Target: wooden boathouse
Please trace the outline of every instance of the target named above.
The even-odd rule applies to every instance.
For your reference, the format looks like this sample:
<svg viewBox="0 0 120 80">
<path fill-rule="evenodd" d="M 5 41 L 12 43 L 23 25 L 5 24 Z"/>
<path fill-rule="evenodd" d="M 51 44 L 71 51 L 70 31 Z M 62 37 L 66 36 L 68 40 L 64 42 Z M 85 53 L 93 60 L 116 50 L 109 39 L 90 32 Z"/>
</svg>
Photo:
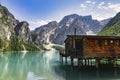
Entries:
<svg viewBox="0 0 120 80">
<path fill-rule="evenodd" d="M 95 65 L 97 69 L 98 68 L 101 60 L 106 59 L 111 63 L 112 63 L 114 67 L 116 67 L 116 63 L 118 59 L 120 56 L 120 36 L 103 36 L 87 35 L 67 35 L 67 37 L 65 41 L 65 50 L 60 52 L 60 56 L 62 61 L 63 61 L 63 56 L 65 59 L 67 63 L 67 59 L 69 56 L 71 63 L 71 65 L 75 64 L 73 63 L 74 59 L 77 59 L 78 61 L 78 66 L 80 66 L 84 64 L 84 65 L 89 65 L 93 63 L 89 61 L 92 59 L 96 60 L 95 61 Z M 84 63 L 83 62 L 84 60 Z"/>
</svg>

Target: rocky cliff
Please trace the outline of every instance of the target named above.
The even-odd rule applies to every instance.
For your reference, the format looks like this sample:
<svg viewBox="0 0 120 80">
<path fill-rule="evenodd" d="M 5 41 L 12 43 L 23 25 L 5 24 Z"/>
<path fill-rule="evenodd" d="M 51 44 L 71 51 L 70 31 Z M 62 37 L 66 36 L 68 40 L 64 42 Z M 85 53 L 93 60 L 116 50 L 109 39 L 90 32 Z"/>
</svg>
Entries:
<svg viewBox="0 0 120 80">
<path fill-rule="evenodd" d="M 0 6 L 0 51 L 9 51 L 7 50 L 12 51 L 27 50 L 32 50 L 34 49 L 38 50 L 38 47 L 32 42 L 30 41 L 32 41 L 31 36 L 30 30 L 28 26 L 30 25 L 25 21 L 21 22 L 20 22 L 11 14 L 7 8 L 1 5 Z"/>
<path fill-rule="evenodd" d="M 1 5 L 0 6 L 0 38 L 3 39 L 10 40 L 10 37 L 15 34 L 14 31 L 14 27 L 18 24 L 18 20 L 15 19 L 13 15 L 9 12 L 7 8 Z"/>
<path fill-rule="evenodd" d="M 50 42 L 52 42 L 53 39 L 55 35 L 54 36 L 56 28 L 58 27 L 58 23 L 55 21 L 49 22 L 49 23 L 40 27 L 35 29 L 32 33 L 34 35 L 32 39 L 33 39 L 33 42 L 35 42 L 36 44 L 43 44 L 44 42 L 46 44 Z M 36 35 L 35 34 L 36 34 Z M 35 37 L 36 36 L 36 37 Z"/>
<path fill-rule="evenodd" d="M 18 38 L 19 37 L 24 41 L 28 41 L 28 42 L 32 41 L 31 37 L 31 33 L 29 28 L 29 24 L 25 21 L 21 21 L 23 22 L 19 22 L 14 29 L 15 30 L 15 34 Z"/>
</svg>

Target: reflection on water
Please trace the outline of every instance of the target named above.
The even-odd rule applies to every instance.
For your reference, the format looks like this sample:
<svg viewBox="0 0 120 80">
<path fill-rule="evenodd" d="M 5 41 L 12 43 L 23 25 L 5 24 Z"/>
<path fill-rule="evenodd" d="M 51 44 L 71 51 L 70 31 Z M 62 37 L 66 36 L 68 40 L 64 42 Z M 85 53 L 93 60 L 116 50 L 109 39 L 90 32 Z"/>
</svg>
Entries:
<svg viewBox="0 0 120 80">
<path fill-rule="evenodd" d="M 120 78 L 120 69 L 118 68 L 114 69 L 112 68 L 108 68 L 97 70 L 93 68 L 89 68 L 82 70 L 84 69 L 80 69 L 77 67 L 72 67 L 68 65 L 61 65 L 59 60 L 59 56 L 57 51 L 42 51 L 40 52 L 11 52 L 1 53 L 0 56 L 0 80 L 119 80 Z"/>
</svg>

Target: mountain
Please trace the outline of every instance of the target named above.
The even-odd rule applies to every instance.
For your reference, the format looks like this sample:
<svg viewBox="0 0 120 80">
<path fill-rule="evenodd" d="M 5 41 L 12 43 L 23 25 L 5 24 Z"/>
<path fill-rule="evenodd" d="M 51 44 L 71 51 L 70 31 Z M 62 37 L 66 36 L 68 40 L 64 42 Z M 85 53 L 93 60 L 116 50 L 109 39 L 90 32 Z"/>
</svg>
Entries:
<svg viewBox="0 0 120 80">
<path fill-rule="evenodd" d="M 68 15 L 64 17 L 61 21 L 57 23 L 56 21 L 51 22 L 45 25 L 41 26 L 40 27 L 35 29 L 35 30 L 31 33 L 35 35 L 36 33 L 36 39 L 34 38 L 33 37 L 34 41 L 35 42 L 36 42 L 40 44 L 42 43 L 46 43 L 48 44 L 50 42 L 57 44 L 64 44 L 64 40 L 65 40 L 67 36 L 65 35 L 72 35 L 74 34 L 74 30 L 76 27 L 76 34 L 79 35 L 95 34 L 96 34 L 106 25 L 104 24 L 108 22 L 105 20 L 101 22 L 97 20 L 92 19 L 92 16 L 91 15 L 85 16 L 80 16 L 76 14 L 70 14 L 72 15 Z"/>
<path fill-rule="evenodd" d="M 18 24 L 18 20 L 15 19 L 13 15 L 9 12 L 7 8 L 1 5 L 0 6 L 0 38 L 3 39 L 10 40 L 10 38 L 14 33 L 14 27 Z"/>
<path fill-rule="evenodd" d="M 77 14 L 74 14 L 66 16 L 59 22 L 59 25 L 57 29 L 55 31 L 55 35 L 53 40 L 52 43 L 59 44 L 63 44 L 67 36 L 65 36 L 69 34 L 70 35 L 74 34 L 74 29 L 76 28 L 77 29 L 76 34 L 83 35 L 87 34 L 86 33 L 87 28 L 85 27 L 87 26 L 85 22 L 84 24 L 84 20 L 83 22 L 82 18 L 83 20 L 82 16 L 76 15 Z"/>
<path fill-rule="evenodd" d="M 101 20 L 100 23 L 101 25 L 106 26 L 107 24 L 112 18 L 108 18 L 108 19 Z"/>
<path fill-rule="evenodd" d="M 33 42 L 34 42 L 39 45 L 45 43 L 47 44 L 50 40 L 51 42 L 55 33 L 54 32 L 57 27 L 58 27 L 58 23 L 55 21 L 51 21 L 53 22 L 50 22 L 46 25 L 44 25 L 40 27 L 35 29 L 32 33 L 33 37 L 32 35 Z"/>
<path fill-rule="evenodd" d="M 40 27 L 35 29 L 33 32 L 33 33 L 37 35 L 36 40 L 34 37 L 34 41 L 40 44 L 41 43 L 47 43 L 51 42 L 57 44 L 63 44 L 65 39 L 66 39 L 66 35 L 72 35 L 74 34 L 74 30 L 75 28 L 77 29 L 76 34 L 81 35 L 87 35 L 89 33 L 95 34 L 99 32 L 104 26 L 105 25 L 105 21 L 106 21 L 107 24 L 107 21 L 105 20 L 103 21 L 102 22 L 96 21 L 98 20 L 93 20 L 91 15 L 85 16 L 80 16 L 76 14 L 72 14 L 72 15 L 65 16 L 58 24 L 56 21 L 56 25 L 53 25 L 49 26 L 50 23 L 54 23 L 52 22 L 51 22 L 46 25 L 40 26 Z M 104 22 L 104 25 L 103 23 Z"/>
<path fill-rule="evenodd" d="M 117 13 L 115 17 L 111 19 L 108 23 L 98 34 L 98 35 L 109 36 L 120 36 L 120 12 L 118 13 Z"/>
<path fill-rule="evenodd" d="M 15 30 L 15 34 L 16 36 L 21 38 L 22 40 L 26 41 L 30 42 L 28 41 L 32 41 L 31 37 L 31 33 L 29 28 L 29 24 L 25 21 L 21 21 L 23 22 L 19 22 L 14 29 Z"/>
<path fill-rule="evenodd" d="M 0 6 L 0 51 L 13 51 L 28 50 L 32 50 L 36 49 L 34 50 L 39 50 L 39 49 L 32 41 L 31 37 L 31 33 L 29 27 L 28 27 L 29 25 L 26 21 L 20 22 L 11 14 L 7 8 L 1 5 Z"/>
</svg>

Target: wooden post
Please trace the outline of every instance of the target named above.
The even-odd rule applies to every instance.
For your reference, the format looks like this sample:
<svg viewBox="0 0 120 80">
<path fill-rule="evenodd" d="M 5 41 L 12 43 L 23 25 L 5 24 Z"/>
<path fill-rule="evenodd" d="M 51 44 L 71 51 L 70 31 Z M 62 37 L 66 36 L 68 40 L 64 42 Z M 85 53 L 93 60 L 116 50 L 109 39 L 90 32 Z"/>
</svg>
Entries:
<svg viewBox="0 0 120 80">
<path fill-rule="evenodd" d="M 71 65 L 73 66 L 74 65 L 73 62 L 73 57 L 71 57 Z"/>
<path fill-rule="evenodd" d="M 80 58 L 78 58 L 78 67 L 80 67 Z"/>
<path fill-rule="evenodd" d="M 73 47 L 75 56 L 77 56 L 76 49 L 76 27 L 74 30 L 73 42 Z"/>
<path fill-rule="evenodd" d="M 117 65 L 117 61 L 118 57 L 116 57 L 116 68 L 118 64 Z"/>
<path fill-rule="evenodd" d="M 90 61 L 91 67 L 92 65 L 92 58 Z"/>
<path fill-rule="evenodd" d="M 84 64 L 85 64 L 86 67 L 86 58 L 83 60 L 85 60 Z"/>
<path fill-rule="evenodd" d="M 96 69 L 100 68 L 99 67 L 100 61 L 97 57 L 96 62 Z"/>
<path fill-rule="evenodd" d="M 76 49 L 76 29 L 75 27 L 74 32 L 73 43 L 73 48 Z"/>
<path fill-rule="evenodd" d="M 60 60 L 61 62 L 61 52 L 59 52 Z"/>
<path fill-rule="evenodd" d="M 83 66 L 83 59 L 81 59 L 81 66 Z"/>
<path fill-rule="evenodd" d="M 63 57 L 61 57 L 62 63 L 63 65 Z"/>
<path fill-rule="evenodd" d="M 89 58 L 88 61 L 88 67 L 90 65 L 89 62 Z"/>
<path fill-rule="evenodd" d="M 67 56 L 65 56 L 65 61 L 67 65 Z"/>
<path fill-rule="evenodd" d="M 116 67 L 116 58 L 114 58 L 113 61 L 113 66 Z"/>
</svg>

